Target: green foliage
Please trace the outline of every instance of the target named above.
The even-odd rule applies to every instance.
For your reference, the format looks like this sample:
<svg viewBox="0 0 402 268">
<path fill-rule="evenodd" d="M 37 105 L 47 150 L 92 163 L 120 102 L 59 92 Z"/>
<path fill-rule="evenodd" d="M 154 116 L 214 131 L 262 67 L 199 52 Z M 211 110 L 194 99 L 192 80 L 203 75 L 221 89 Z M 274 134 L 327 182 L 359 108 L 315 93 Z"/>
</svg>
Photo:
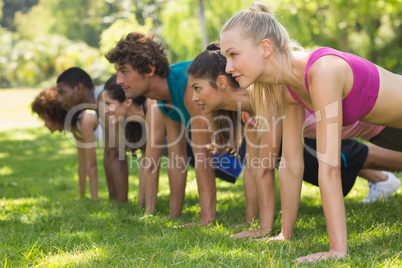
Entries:
<svg viewBox="0 0 402 268">
<path fill-rule="evenodd" d="M 329 46 L 344 51 L 355 53 L 393 72 L 402 72 L 402 66 L 402 5 L 401 1 L 354 0 L 350 1 L 339 0 L 335 1 L 323 0 L 318 1 L 302 0 L 283 0 L 278 2 L 266 2 L 270 8 L 274 10 L 280 20 L 288 30 L 293 38 L 307 48 L 314 48 L 320 46 Z M 161 14 L 163 29 L 162 36 L 171 52 L 170 57 L 171 61 L 176 62 L 192 59 L 205 48 L 201 48 L 201 41 L 200 26 L 197 17 L 198 8 L 196 0 L 179 0 L 168 2 Z M 218 1 L 204 0 L 206 14 L 208 37 L 209 41 L 219 40 L 219 32 L 223 24 L 236 12 L 248 8 L 250 1 L 235 0 L 231 1 Z"/>
<path fill-rule="evenodd" d="M 0 47 L 2 48 L 0 51 L 0 87 L 3 88 L 11 86 L 10 75 L 13 75 L 12 74 L 9 69 L 9 63 L 10 65 L 9 59 L 12 52 L 15 41 L 12 33 L 0 27 Z"/>
<path fill-rule="evenodd" d="M 205 2 L 205 6 L 207 22 L 208 36 L 210 42 L 215 41 L 220 39 L 220 31 L 225 22 L 230 19 L 230 17 L 236 13 L 249 7 L 250 1 L 246 0 L 226 1 L 215 1 L 209 0 Z"/>
<path fill-rule="evenodd" d="M 0 0 L 0 6 L 2 10 L 2 13 L 0 10 L 0 12 L 4 16 L 0 16 L 1 26 L 5 28 L 10 31 L 15 31 L 16 29 L 14 22 L 14 16 L 17 11 L 19 11 L 23 13 L 27 13 L 31 8 L 33 6 L 38 4 L 39 0 Z"/>
<path fill-rule="evenodd" d="M 2 35 L 7 50 L 1 59 L 5 62 L 5 71 L 1 80 L 11 83 L 11 86 L 27 86 L 25 85 L 45 87 L 55 84 L 55 79 L 60 73 L 66 69 L 74 66 L 78 66 L 84 69 L 90 74 L 93 79 L 95 84 L 101 84 L 110 74 L 110 67 L 104 58 L 102 57 L 97 49 L 90 47 L 85 42 L 73 42 L 60 35 L 44 36 L 38 36 L 32 42 L 24 39 L 14 42 L 10 36 L 6 35 Z"/>
<path fill-rule="evenodd" d="M 132 31 L 144 31 L 156 33 L 158 38 L 165 44 L 169 59 L 173 63 L 192 59 L 205 49 L 201 44 L 201 28 L 198 14 L 200 1 L 204 4 L 208 42 L 218 40 L 221 27 L 233 14 L 248 7 L 252 1 L 248 0 L 216 1 L 210 0 L 63 0 L 1 0 L 3 17 L 1 21 L 3 27 L 0 31 L 0 87 L 17 86 L 35 86 L 44 81 L 54 81 L 55 77 L 64 67 L 74 64 L 89 68 L 99 85 L 111 73 L 112 67 L 103 59 L 103 55 L 110 50 L 121 37 Z M 293 38 L 306 48 L 314 48 L 318 46 L 328 46 L 357 54 L 389 70 L 397 73 L 402 72 L 402 1 L 398 0 L 282 0 L 266 2 L 276 13 Z M 63 36 L 65 44 L 73 47 L 68 49 L 57 42 Z M 83 53 L 81 60 L 77 53 Z"/>
<path fill-rule="evenodd" d="M 99 47 L 100 33 L 109 26 L 114 16 L 126 16 L 125 13 L 131 14 L 131 5 L 125 11 L 123 3 L 128 2 L 123 0 L 107 1 L 89 0 L 85 1 L 77 0 L 41 0 L 38 5 L 34 6 L 28 13 L 17 12 L 15 20 L 18 30 L 22 38 L 32 39 L 39 35 L 57 34 L 66 36 L 70 40 L 78 40 L 86 42 L 89 46 Z"/>
<path fill-rule="evenodd" d="M 145 25 L 140 25 L 135 18 L 134 14 L 131 14 L 128 18 L 124 19 L 118 19 L 112 23 L 112 25 L 106 30 L 102 32 L 100 43 L 100 51 L 103 56 L 105 54 L 115 47 L 117 42 L 124 37 L 129 33 L 134 31 L 139 32 L 147 33 L 151 31 L 153 24 L 151 17 L 144 20 Z"/>
<path fill-rule="evenodd" d="M 136 18 L 139 23 L 139 24 L 144 25 L 146 19 L 152 19 L 155 30 L 161 25 L 160 16 L 160 14 L 163 8 L 164 3 L 170 0 L 131 0 L 132 5 L 135 7 L 135 11 L 134 11 Z"/>
<path fill-rule="evenodd" d="M 200 36 L 200 30 L 197 15 L 197 0 L 178 0 L 176 1 L 171 1 L 167 2 L 161 14 L 161 19 L 163 30 L 161 35 L 168 48 L 170 60 L 173 63 L 193 59 L 196 55 L 202 51 Z"/>
<path fill-rule="evenodd" d="M 22 38 L 33 39 L 38 35 L 57 34 L 64 35 L 69 39 L 75 40 L 79 39 L 84 40 L 89 44 L 95 46 L 97 45 L 98 36 L 100 33 L 99 27 L 101 24 L 95 27 L 88 27 L 88 21 L 84 19 L 87 18 L 91 7 L 90 5 L 91 1 L 70 0 L 42 0 L 39 4 L 33 7 L 29 13 L 25 14 L 18 12 L 16 14 L 15 20 L 19 34 L 20 33 Z"/>
<path fill-rule="evenodd" d="M 206 48 L 201 48 L 201 32 L 198 17 L 198 0 L 179 0 L 175 1 L 168 1 L 161 13 L 161 20 L 163 29 L 161 36 L 166 43 L 167 47 L 170 52 L 169 56 L 172 63 L 190 60 L 195 57 Z M 248 7 L 249 1 L 242 0 L 226 1 L 219 1 L 208 0 L 204 1 L 207 25 L 208 39 L 211 41 L 219 40 L 219 35 L 220 29 L 226 21 L 236 12 Z"/>
<path fill-rule="evenodd" d="M 313 48 L 319 46 L 329 46 L 344 51 L 351 52 L 368 59 L 373 62 L 391 71 L 398 72 L 402 72 L 402 2 L 397 0 L 388 1 L 368 0 L 355 0 L 347 1 L 339 0 L 335 1 L 323 0 L 317 1 L 301 0 L 297 1 L 283 0 L 275 8 L 279 15 L 283 24 L 294 38 L 306 48 Z"/>
</svg>

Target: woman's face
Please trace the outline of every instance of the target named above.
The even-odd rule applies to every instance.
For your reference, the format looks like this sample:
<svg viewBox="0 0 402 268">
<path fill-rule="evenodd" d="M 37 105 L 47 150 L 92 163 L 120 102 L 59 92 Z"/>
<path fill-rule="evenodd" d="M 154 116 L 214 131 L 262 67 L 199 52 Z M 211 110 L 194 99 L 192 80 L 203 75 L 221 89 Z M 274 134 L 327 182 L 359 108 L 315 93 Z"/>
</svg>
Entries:
<svg viewBox="0 0 402 268">
<path fill-rule="evenodd" d="M 102 93 L 103 100 L 105 103 L 105 112 L 106 116 L 109 116 L 112 123 L 114 124 L 120 121 L 124 121 L 127 115 L 127 107 L 123 101 L 122 103 L 115 99 L 111 98 L 107 91 L 104 90 Z"/>
<path fill-rule="evenodd" d="M 193 95 L 192 100 L 197 103 L 204 112 L 208 114 L 213 111 L 218 110 L 224 101 L 222 92 L 218 89 L 212 87 L 207 79 L 203 79 L 195 78 L 189 75 L 188 80 L 190 85 L 193 89 Z"/>
<path fill-rule="evenodd" d="M 264 69 L 264 64 L 261 47 L 252 43 L 250 39 L 241 38 L 241 30 L 237 27 L 235 27 L 222 33 L 220 44 L 221 44 L 221 52 L 227 58 L 226 72 L 234 77 L 239 84 L 241 88 L 246 88 L 256 81 L 259 81 Z"/>
</svg>

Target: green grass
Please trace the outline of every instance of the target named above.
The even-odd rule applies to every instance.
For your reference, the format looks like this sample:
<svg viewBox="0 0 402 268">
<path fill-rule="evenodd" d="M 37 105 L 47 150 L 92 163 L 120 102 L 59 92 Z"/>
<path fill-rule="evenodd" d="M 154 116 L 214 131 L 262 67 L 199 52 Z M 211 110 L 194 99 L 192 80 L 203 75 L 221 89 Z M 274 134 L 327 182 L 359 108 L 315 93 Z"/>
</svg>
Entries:
<svg viewBox="0 0 402 268">
<path fill-rule="evenodd" d="M 123 205 L 109 200 L 102 164 L 102 150 L 98 149 L 99 201 L 91 201 L 88 188 L 85 198 L 79 198 L 76 151 L 61 132 L 52 135 L 43 127 L 25 127 L 31 124 L 38 126 L 40 122 L 32 122 L 16 128 L 0 129 L 0 267 L 171 267 L 294 267 L 293 259 L 306 254 L 328 250 L 328 239 L 318 189 L 307 185 L 303 187 L 302 199 L 293 240 L 282 243 L 265 243 L 231 239 L 229 235 L 250 227 L 233 227 L 245 221 L 245 201 L 241 179 L 234 185 L 217 180 L 217 223 L 209 227 L 173 228 L 184 223 L 199 221 L 199 205 L 194 170 L 189 172 L 183 216 L 178 220 L 168 220 L 169 187 L 166 172 L 162 170 L 156 215 L 145 216 L 144 211 L 136 209 L 138 182 L 136 169 L 130 169 L 129 204 Z M 368 190 L 364 181 L 360 179 L 345 200 L 347 217 L 349 254 L 345 260 L 329 260 L 316 264 L 315 267 L 402 267 L 401 231 L 402 227 L 401 212 L 402 197 L 401 188 L 388 202 L 366 205 L 359 203 Z M 31 99 L 19 102 L 18 120 L 36 120 L 26 108 Z M 0 91 L 0 112 L 2 119 L 12 118 L 11 104 L 5 111 L 3 94 L 11 91 Z M 281 228 L 279 195 L 277 196 L 276 219 L 273 232 L 278 233 Z M 312 265 L 299 265 L 308 267 Z"/>
</svg>

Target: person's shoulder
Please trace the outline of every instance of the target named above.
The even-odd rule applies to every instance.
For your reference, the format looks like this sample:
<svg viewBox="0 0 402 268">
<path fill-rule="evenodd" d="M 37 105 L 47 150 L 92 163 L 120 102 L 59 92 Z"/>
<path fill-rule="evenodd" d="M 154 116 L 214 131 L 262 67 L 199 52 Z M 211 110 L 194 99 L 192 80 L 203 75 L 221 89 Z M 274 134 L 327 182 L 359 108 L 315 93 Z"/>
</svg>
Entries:
<svg viewBox="0 0 402 268">
<path fill-rule="evenodd" d="M 95 88 L 95 92 L 100 92 L 104 90 L 104 84 L 101 85 Z"/>
<path fill-rule="evenodd" d="M 98 103 L 103 100 L 102 91 L 103 93 L 104 88 L 104 84 L 101 85 L 95 88 L 94 92 L 94 96 L 96 103 Z"/>
<path fill-rule="evenodd" d="M 158 101 L 153 99 L 147 99 L 146 102 L 147 108 L 151 107 L 156 104 L 158 104 Z"/>
<path fill-rule="evenodd" d="M 309 59 L 309 63 L 311 64 L 311 68 L 309 70 L 309 75 L 317 75 L 321 76 L 322 75 L 326 77 L 333 75 L 337 75 L 337 71 L 343 68 L 348 66 L 348 63 L 340 56 L 345 53 L 329 47 L 320 47 L 311 51 Z"/>
<path fill-rule="evenodd" d="M 92 110 L 87 110 L 83 111 L 81 116 L 79 120 L 82 124 L 81 123 L 81 127 L 88 124 L 92 123 L 92 125 L 99 124 L 97 116 L 96 111 Z"/>
<path fill-rule="evenodd" d="M 182 62 L 175 64 L 173 64 L 167 78 L 168 82 L 169 90 L 175 89 L 179 88 L 181 90 L 177 91 L 183 93 L 185 90 L 188 78 L 187 67 L 191 64 L 191 60 L 186 62 Z"/>
<path fill-rule="evenodd" d="M 94 110 L 86 109 L 88 110 L 84 110 L 84 115 L 96 115 L 96 111 Z"/>
<path fill-rule="evenodd" d="M 155 109 L 155 108 L 159 109 L 161 104 L 160 105 L 159 101 L 152 99 L 147 99 L 146 102 L 146 109 L 147 111 L 151 111 L 151 109 Z"/>
</svg>

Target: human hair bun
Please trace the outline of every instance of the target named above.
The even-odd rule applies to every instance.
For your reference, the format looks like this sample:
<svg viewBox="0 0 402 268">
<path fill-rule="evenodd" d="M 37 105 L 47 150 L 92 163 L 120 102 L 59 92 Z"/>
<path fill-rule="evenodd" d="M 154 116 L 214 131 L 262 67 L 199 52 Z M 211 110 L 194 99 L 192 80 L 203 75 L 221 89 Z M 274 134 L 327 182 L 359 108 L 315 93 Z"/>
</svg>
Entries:
<svg viewBox="0 0 402 268">
<path fill-rule="evenodd" d="M 215 41 L 215 42 L 210 43 L 207 48 L 207 50 L 211 51 L 215 51 L 220 50 L 220 45 L 219 41 Z"/>
<path fill-rule="evenodd" d="M 249 10 L 259 12 L 265 12 L 271 14 L 273 14 L 270 8 L 264 3 L 260 1 L 254 1 L 249 8 Z"/>
</svg>

